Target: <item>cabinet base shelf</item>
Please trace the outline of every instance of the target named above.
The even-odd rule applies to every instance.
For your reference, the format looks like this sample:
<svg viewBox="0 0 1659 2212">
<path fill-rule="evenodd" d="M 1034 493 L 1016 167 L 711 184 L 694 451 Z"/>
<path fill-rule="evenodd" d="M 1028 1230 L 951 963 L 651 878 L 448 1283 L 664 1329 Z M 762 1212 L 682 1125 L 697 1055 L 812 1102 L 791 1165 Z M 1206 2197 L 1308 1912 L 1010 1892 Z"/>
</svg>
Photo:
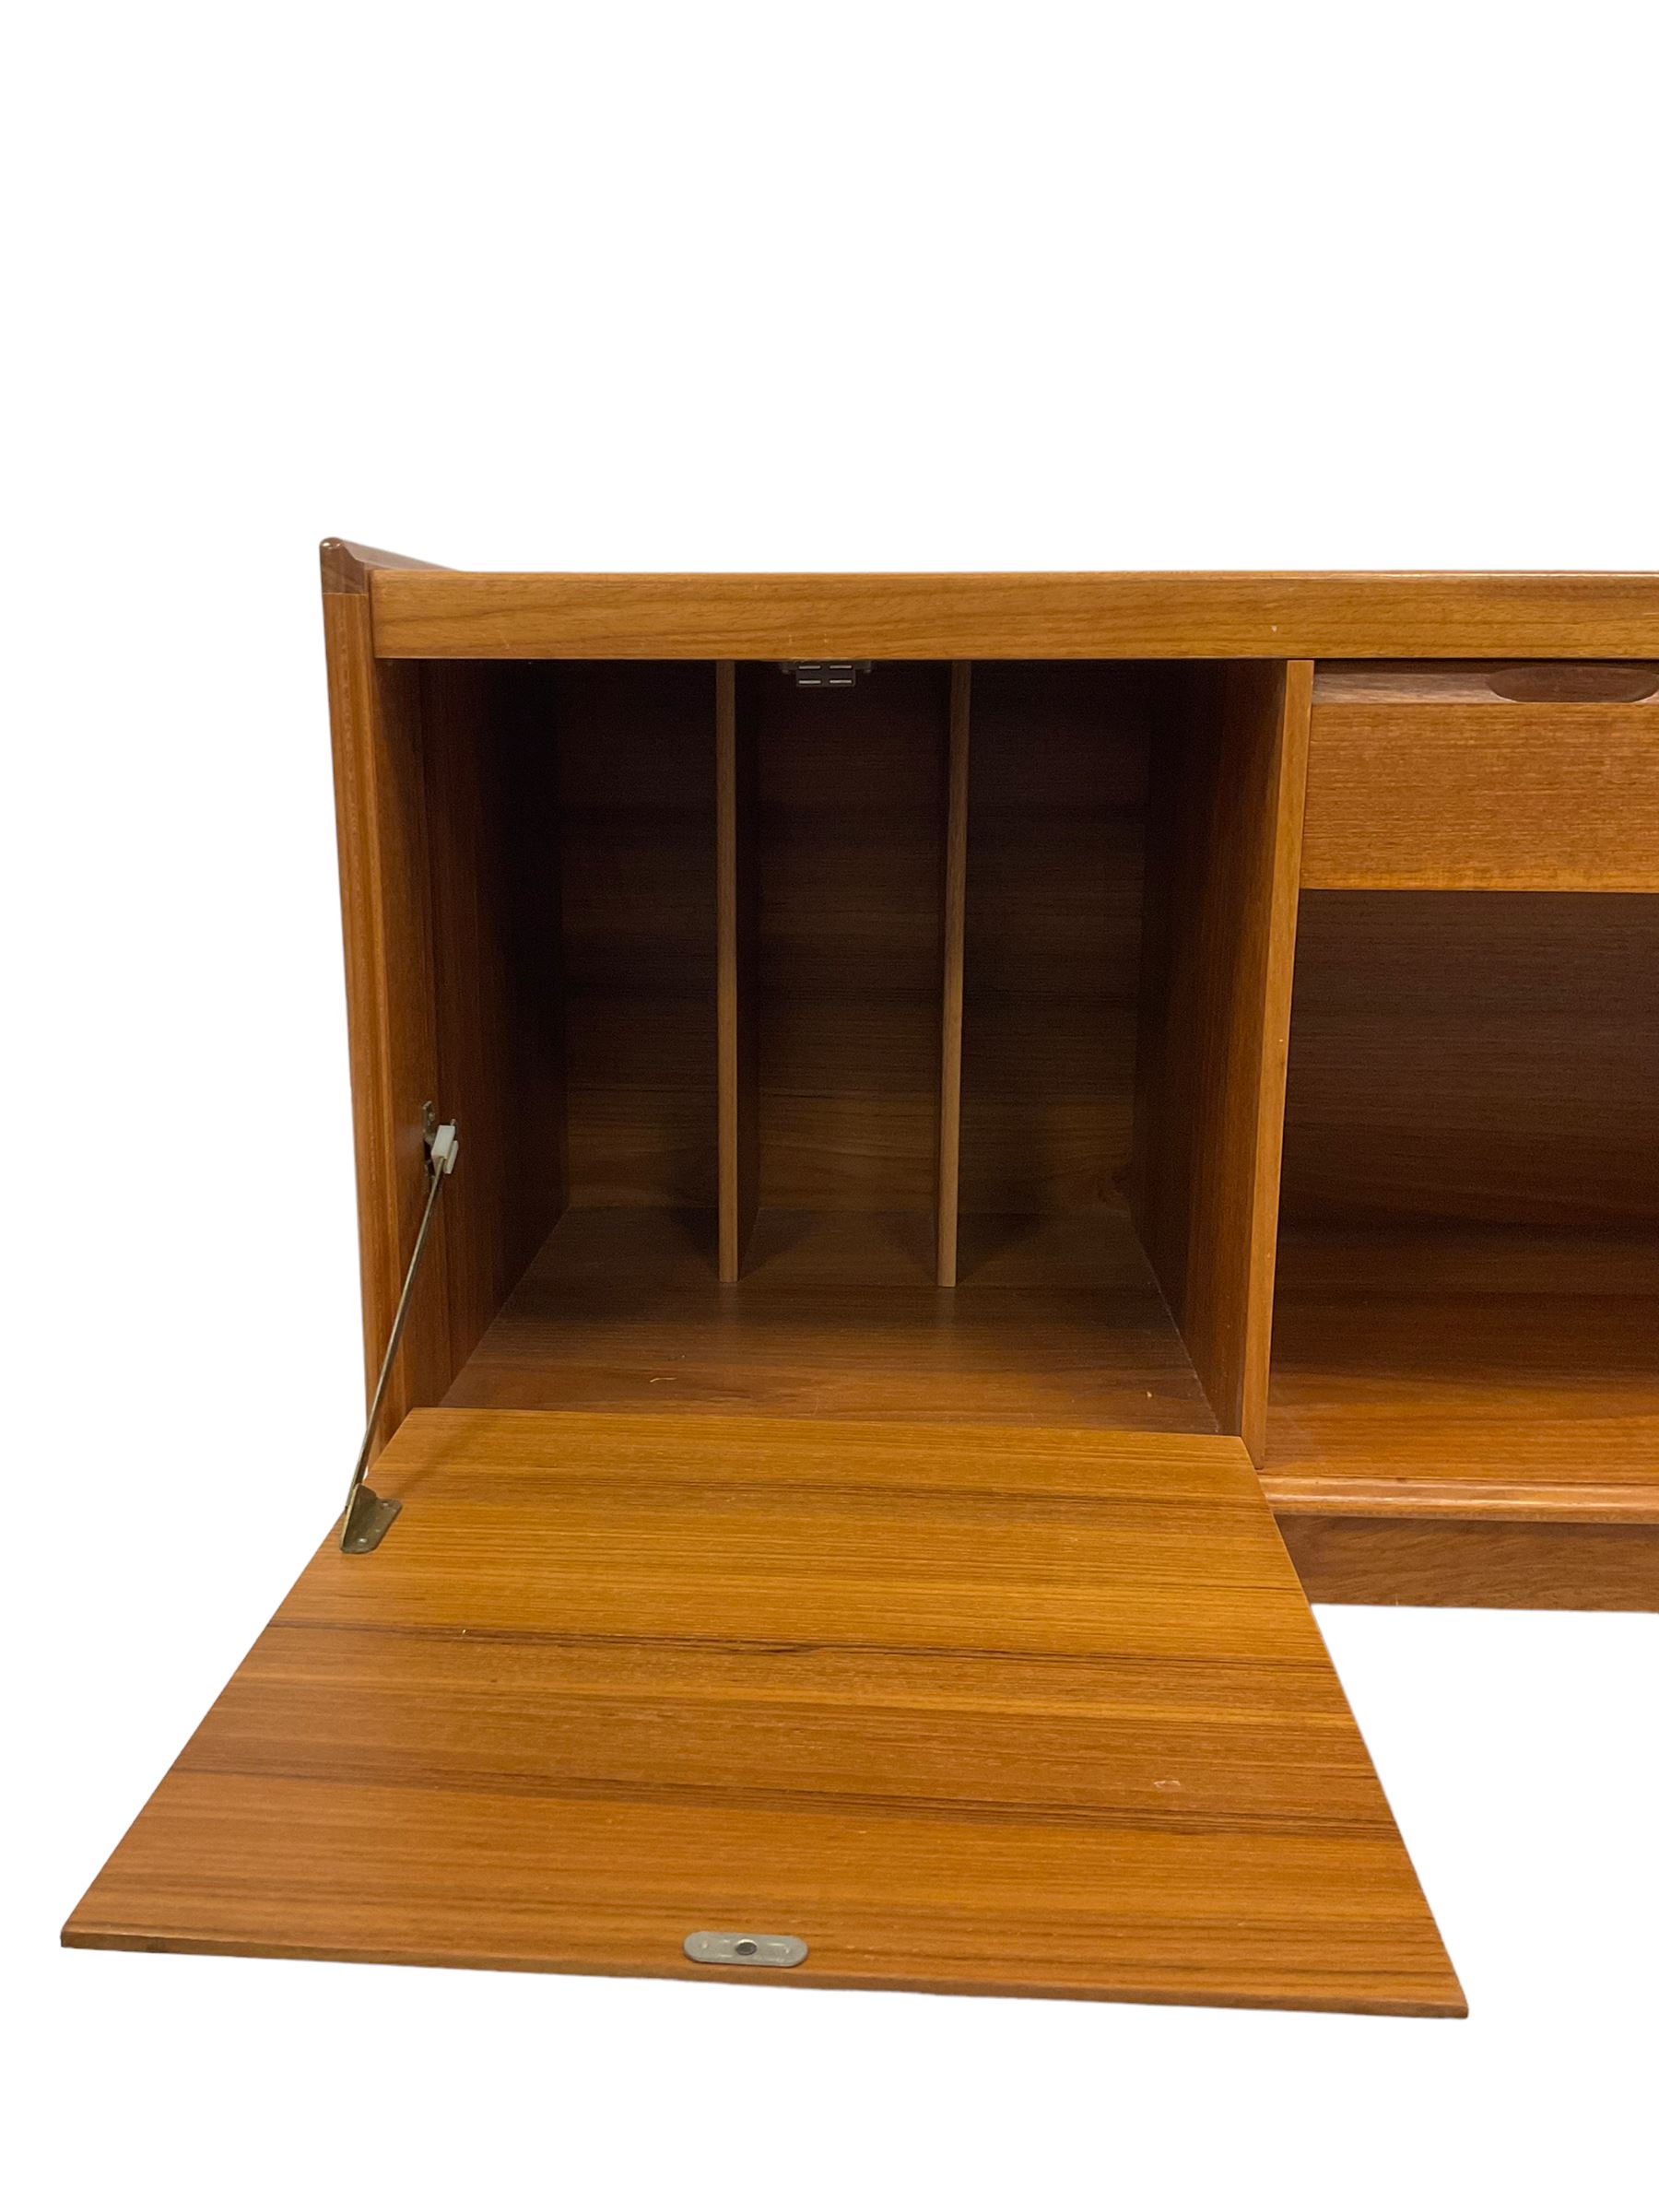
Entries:
<svg viewBox="0 0 1659 2212">
<path fill-rule="evenodd" d="M 843 1419 L 917 1419 L 1216 1433 L 1218 1425 L 1123 1208 L 1103 1205 L 1062 1215 L 963 1217 L 959 1287 L 944 1291 L 933 1284 L 933 1229 L 926 1214 L 760 1210 L 739 1282 L 716 1280 L 714 1214 L 643 1208 L 577 1208 L 566 1213 L 447 1394 L 450 1407 L 640 1413 L 739 1412 Z"/>
<path fill-rule="evenodd" d="M 1447 1224 L 1288 1230 L 1282 1237 L 1265 1489 L 1312 1598 L 1327 1601 L 1635 1608 L 1659 1606 L 1659 1236 L 1643 1230 L 1577 1230 Z"/>
</svg>

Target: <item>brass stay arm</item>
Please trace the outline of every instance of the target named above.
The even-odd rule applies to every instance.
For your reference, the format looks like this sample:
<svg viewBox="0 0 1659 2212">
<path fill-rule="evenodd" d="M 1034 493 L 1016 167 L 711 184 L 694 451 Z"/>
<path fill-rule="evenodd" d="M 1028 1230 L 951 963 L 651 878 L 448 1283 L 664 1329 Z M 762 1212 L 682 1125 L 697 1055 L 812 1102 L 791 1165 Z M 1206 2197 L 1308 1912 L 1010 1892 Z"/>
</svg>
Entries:
<svg viewBox="0 0 1659 2212">
<path fill-rule="evenodd" d="M 341 1522 L 340 1548 L 343 1552 L 358 1554 L 373 1551 L 402 1508 L 400 1500 L 380 1498 L 366 1483 L 366 1472 L 394 1359 L 403 1335 L 415 1286 L 443 1187 L 458 1157 L 458 1129 L 453 1121 L 437 1126 L 430 1105 L 426 1108 L 427 1170 L 430 1185 L 369 1412 Z"/>
</svg>

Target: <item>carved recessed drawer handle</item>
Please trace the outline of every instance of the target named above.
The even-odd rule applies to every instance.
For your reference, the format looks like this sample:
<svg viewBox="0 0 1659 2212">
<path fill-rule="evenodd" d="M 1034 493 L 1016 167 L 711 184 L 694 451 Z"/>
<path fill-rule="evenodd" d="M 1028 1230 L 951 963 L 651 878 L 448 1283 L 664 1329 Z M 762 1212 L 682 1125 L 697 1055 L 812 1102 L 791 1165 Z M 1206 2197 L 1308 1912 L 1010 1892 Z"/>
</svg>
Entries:
<svg viewBox="0 0 1659 2212">
<path fill-rule="evenodd" d="M 1487 679 L 1490 690 L 1502 699 L 1523 702 L 1576 703 L 1635 703 L 1659 693 L 1659 668 L 1602 664 L 1572 664 L 1539 663 L 1492 670 Z"/>
</svg>

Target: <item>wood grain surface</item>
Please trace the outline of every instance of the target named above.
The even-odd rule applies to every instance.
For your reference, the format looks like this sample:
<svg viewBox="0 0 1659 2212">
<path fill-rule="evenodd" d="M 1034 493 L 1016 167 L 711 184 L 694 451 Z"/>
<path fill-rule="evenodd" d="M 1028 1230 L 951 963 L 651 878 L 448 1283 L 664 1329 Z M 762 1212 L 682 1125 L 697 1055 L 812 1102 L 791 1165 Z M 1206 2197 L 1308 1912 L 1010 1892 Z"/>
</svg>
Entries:
<svg viewBox="0 0 1659 2212">
<path fill-rule="evenodd" d="M 717 830 L 714 678 L 707 665 L 612 663 L 559 668 L 553 699 L 559 762 L 559 871 L 562 878 L 562 972 L 568 1109 L 564 1135 L 571 1205 L 685 1205 L 713 1207 L 718 1185 L 716 902 Z"/>
<path fill-rule="evenodd" d="M 1063 1210 L 1117 1199 L 1131 1157 L 1139 994 L 1148 729 L 1147 681 L 1140 669 L 1058 664 L 993 664 L 974 669 L 966 894 L 960 1204 L 964 1214 Z"/>
<path fill-rule="evenodd" d="M 1654 692 L 1641 703 L 1591 703 L 1576 699 L 1515 701 L 1491 687 L 1537 690 L 1538 671 L 1461 668 L 1449 672 L 1362 668 L 1335 670 L 1316 688 L 1310 747 L 1302 881 L 1308 888 L 1351 888 L 1653 891 L 1659 888 L 1659 672 L 1614 667 L 1599 682 L 1628 692 L 1646 681 Z M 1568 666 L 1555 677 L 1555 689 L 1594 690 L 1598 673 Z"/>
<path fill-rule="evenodd" d="M 1632 703 L 1659 695 L 1659 664 L 1624 664 L 1600 661 L 1489 662 L 1430 661 L 1325 662 L 1315 669 L 1312 701 L 1317 711 L 1334 705 L 1400 706 L 1488 705 L 1505 700 L 1541 703 Z"/>
<path fill-rule="evenodd" d="M 381 569 L 371 577 L 376 653 L 385 657 L 1038 659 L 1659 657 L 1659 576 L 1649 574 L 1312 573 L 574 574 L 431 572 Z"/>
<path fill-rule="evenodd" d="M 429 863 L 418 669 L 381 664 L 372 656 L 368 602 L 361 594 L 327 590 L 323 598 L 332 737 L 356 1171 L 366 1398 L 379 1371 L 427 1193 L 421 1107 L 441 1089 L 429 903 Z M 415 1307 L 389 1382 L 380 1435 L 390 1438 L 410 1405 L 439 1399 L 453 1375 L 446 1299 L 429 1295 Z M 441 1221 L 432 1266 L 442 1279 Z"/>
<path fill-rule="evenodd" d="M 1280 666 L 1236 664 L 1196 679 L 1166 704 L 1157 747 L 1148 850 L 1149 911 L 1136 1090 L 1136 1154 L 1132 1189 L 1136 1227 L 1222 1429 L 1241 1435 L 1258 1462 L 1265 1445 L 1283 1119 L 1312 665 L 1302 661 Z"/>
<path fill-rule="evenodd" d="M 1659 1529 L 1659 1239 L 1651 1231 L 1424 1225 L 1288 1231 L 1281 1242 L 1272 1392 L 1263 1484 L 1277 1512 L 1407 1514 L 1494 1521 L 1644 1523 Z"/>
<path fill-rule="evenodd" d="M 424 1412 L 411 1418 L 381 1464 L 404 1512 L 376 1554 L 350 1559 L 325 1544 L 68 1923 L 71 1944 L 733 1980 L 746 1971 L 692 1966 L 682 1938 L 702 1927 L 799 1935 L 810 1953 L 782 1983 L 1460 2015 L 1464 2001 L 1361 1741 L 1240 1444 L 1231 1441 L 820 1424 Z"/>
<path fill-rule="evenodd" d="M 378 570 L 429 570 L 437 566 L 416 558 L 404 556 L 335 537 L 323 539 L 319 548 L 322 584 L 324 594 L 368 595 L 371 574 Z"/>
<path fill-rule="evenodd" d="M 1659 1224 L 1659 899 L 1632 894 L 1303 892 L 1300 908 L 1283 1175 L 1284 1215 L 1291 1223 L 1420 1221 L 1453 1217 L 1493 1224 L 1574 1227 Z"/>
<path fill-rule="evenodd" d="M 1275 1517 L 1311 1603 L 1659 1612 L 1659 1523 L 1579 1523 L 1562 1519 L 1511 1521 L 1489 1515 L 1472 1520 L 1395 1512 L 1383 1515 L 1320 1515 L 1277 1511 Z"/>
<path fill-rule="evenodd" d="M 877 668 L 849 689 L 802 689 L 774 666 L 739 669 L 736 716 L 757 747 L 759 899 L 759 1187 L 761 1206 L 933 1212 L 935 1204 L 940 1015 L 940 955 L 949 673 L 938 665 L 898 665 Z"/>
<path fill-rule="evenodd" d="M 447 1183 L 437 1226 L 438 1243 L 416 1296 L 419 1312 L 435 1298 L 448 1305 L 447 1372 L 428 1374 L 426 1403 L 435 1399 L 493 1318 L 563 1209 L 565 1109 L 557 755 L 549 707 L 551 668 L 501 664 L 434 663 L 419 669 L 419 718 L 431 940 L 430 974 L 438 1067 L 434 1109 L 459 1124 L 464 1163 Z"/>
<path fill-rule="evenodd" d="M 1214 1417 L 1120 1205 L 1054 1216 L 964 1217 L 958 1288 L 935 1287 L 931 1216 L 761 1208 L 737 1285 L 716 1283 L 713 1215 L 608 1208 L 568 1212 L 450 1390 L 454 1406 L 665 1412 L 743 1411 L 815 1417 L 1077 1425 L 1214 1432 Z"/>
<path fill-rule="evenodd" d="M 466 1168 L 449 1183 L 389 1392 L 381 1434 L 388 1437 L 409 1405 L 437 1401 L 561 1209 L 564 1108 L 558 841 L 548 669 L 483 664 L 383 666 L 371 656 L 367 601 L 359 592 L 332 586 L 325 547 L 324 609 L 327 645 L 357 1159 L 366 1382 L 377 1374 L 427 1194 L 421 1112 L 427 1103 L 460 1124 Z"/>
</svg>

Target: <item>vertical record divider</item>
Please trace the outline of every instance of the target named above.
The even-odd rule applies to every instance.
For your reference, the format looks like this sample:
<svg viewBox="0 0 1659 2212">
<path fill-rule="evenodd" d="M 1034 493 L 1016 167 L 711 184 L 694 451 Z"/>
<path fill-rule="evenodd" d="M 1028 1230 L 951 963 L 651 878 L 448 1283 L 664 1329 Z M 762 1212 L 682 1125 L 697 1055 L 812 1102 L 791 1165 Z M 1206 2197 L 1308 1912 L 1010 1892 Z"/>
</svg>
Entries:
<svg viewBox="0 0 1659 2212">
<path fill-rule="evenodd" d="M 759 1190 L 758 973 L 759 900 L 755 746 L 752 731 L 739 730 L 735 663 L 724 660 L 715 665 L 716 801 L 718 1272 L 722 1283 L 736 1282 L 756 1216 Z"/>
<path fill-rule="evenodd" d="M 940 1288 L 954 1288 L 958 1276 L 963 1019 L 971 662 L 958 661 L 950 666 L 942 932 L 941 1009 L 935 1196 L 935 1281 Z"/>
</svg>

